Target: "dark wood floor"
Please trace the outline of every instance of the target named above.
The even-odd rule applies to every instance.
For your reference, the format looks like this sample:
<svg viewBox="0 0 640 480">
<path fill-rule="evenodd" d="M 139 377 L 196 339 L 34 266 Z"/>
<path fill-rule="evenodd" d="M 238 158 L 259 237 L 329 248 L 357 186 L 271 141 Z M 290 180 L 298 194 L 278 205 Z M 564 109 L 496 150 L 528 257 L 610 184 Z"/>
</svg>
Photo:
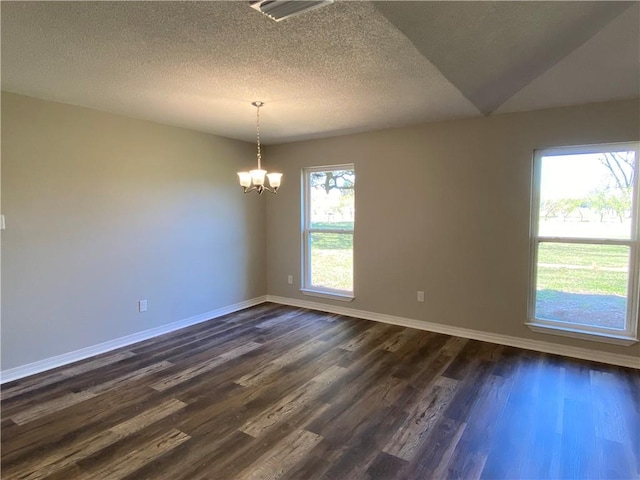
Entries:
<svg viewBox="0 0 640 480">
<path fill-rule="evenodd" d="M 272 304 L 263 305 L 53 371 L 7 384 L 2 389 L 2 478 L 11 479 L 244 479 L 401 479 L 640 478 L 640 375 L 638 371 L 567 359 L 497 345 Z"/>
</svg>

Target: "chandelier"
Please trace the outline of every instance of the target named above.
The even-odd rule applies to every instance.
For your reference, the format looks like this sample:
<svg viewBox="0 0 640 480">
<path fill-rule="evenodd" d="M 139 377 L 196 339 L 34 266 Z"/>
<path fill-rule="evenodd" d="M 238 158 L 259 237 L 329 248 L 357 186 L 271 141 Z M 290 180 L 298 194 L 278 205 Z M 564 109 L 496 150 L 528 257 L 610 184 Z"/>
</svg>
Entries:
<svg viewBox="0 0 640 480">
<path fill-rule="evenodd" d="M 257 169 L 250 170 L 249 172 L 238 172 L 239 180 L 240 184 L 243 188 L 244 193 L 255 191 L 259 194 L 268 191 L 275 194 L 280 186 L 282 173 L 269 173 L 261 168 L 261 156 L 260 133 L 260 123 L 259 112 L 264 103 L 260 101 L 256 101 L 251 104 L 257 108 L 256 124 L 257 144 Z M 265 185 L 265 176 L 267 177 L 269 185 Z"/>
</svg>

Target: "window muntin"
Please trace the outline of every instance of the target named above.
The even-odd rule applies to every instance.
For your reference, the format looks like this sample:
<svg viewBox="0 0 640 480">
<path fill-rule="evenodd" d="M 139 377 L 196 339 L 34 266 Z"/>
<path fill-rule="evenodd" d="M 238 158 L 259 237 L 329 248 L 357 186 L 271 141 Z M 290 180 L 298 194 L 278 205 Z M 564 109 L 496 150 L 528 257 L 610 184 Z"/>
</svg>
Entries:
<svg viewBox="0 0 640 480">
<path fill-rule="evenodd" d="M 303 263 L 302 268 L 303 292 L 327 294 L 342 297 L 353 298 L 353 240 L 355 220 L 355 171 L 353 165 L 338 165 L 336 166 L 307 168 L 303 170 Z"/>
<path fill-rule="evenodd" d="M 529 324 L 533 326 L 608 338 L 633 339 L 637 337 L 638 288 L 638 144 L 590 146 L 537 151 L 534 160 L 534 203 L 532 211 L 532 285 L 529 306 Z"/>
</svg>

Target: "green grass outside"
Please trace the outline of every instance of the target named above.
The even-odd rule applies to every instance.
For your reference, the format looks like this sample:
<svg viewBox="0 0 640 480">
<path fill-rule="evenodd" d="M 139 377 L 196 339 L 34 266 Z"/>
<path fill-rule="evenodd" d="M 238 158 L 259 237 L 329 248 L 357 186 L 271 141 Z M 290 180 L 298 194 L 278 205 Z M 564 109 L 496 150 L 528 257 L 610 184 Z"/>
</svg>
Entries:
<svg viewBox="0 0 640 480">
<path fill-rule="evenodd" d="M 311 228 L 318 228 L 335 229 L 354 230 L 354 222 L 311 222 Z"/>
<path fill-rule="evenodd" d="M 314 232 L 312 235 L 312 244 L 314 249 L 323 250 L 345 250 L 343 249 L 351 250 L 353 246 L 353 235 L 349 234 L 344 234 L 322 233 Z M 343 228 L 341 227 L 329 227 L 332 228 Z"/>
<path fill-rule="evenodd" d="M 552 268 L 538 267 L 537 290 L 550 290 L 567 292 L 572 293 L 582 293 L 606 295 L 626 296 L 627 288 L 627 273 L 623 272 L 599 272 L 580 270 L 572 270 L 560 268 Z"/>
<path fill-rule="evenodd" d="M 315 232 L 311 234 L 312 252 L 312 265 L 311 278 L 312 284 L 338 290 L 351 291 L 353 287 L 353 235 L 346 234 L 319 233 Z M 330 224 L 314 224 L 314 228 L 320 225 L 326 228 L 352 228 L 353 224 L 345 222 Z"/>
<path fill-rule="evenodd" d="M 537 290 L 551 290 L 575 293 L 579 293 L 626 296 L 627 288 L 628 248 L 623 246 L 605 245 L 589 245 L 544 243 L 539 246 L 538 261 Z M 567 268 L 567 266 L 580 266 L 582 269 Z M 620 269 L 620 271 L 611 271 L 607 269 Z M 544 266 L 550 264 L 554 266 Z"/>
<path fill-rule="evenodd" d="M 599 267 L 626 267 L 628 259 L 628 247 L 613 245 L 568 244 L 542 243 L 539 250 L 538 259 L 540 263 L 555 264 L 563 264 L 585 266 L 591 266 L 595 264 Z"/>
<path fill-rule="evenodd" d="M 353 263 L 351 251 L 344 249 L 333 250 L 329 249 L 321 250 L 316 249 L 312 251 L 312 263 L 313 267 L 311 272 L 312 284 L 329 288 L 348 291 L 352 290 L 353 286 L 352 277 L 353 279 Z"/>
</svg>

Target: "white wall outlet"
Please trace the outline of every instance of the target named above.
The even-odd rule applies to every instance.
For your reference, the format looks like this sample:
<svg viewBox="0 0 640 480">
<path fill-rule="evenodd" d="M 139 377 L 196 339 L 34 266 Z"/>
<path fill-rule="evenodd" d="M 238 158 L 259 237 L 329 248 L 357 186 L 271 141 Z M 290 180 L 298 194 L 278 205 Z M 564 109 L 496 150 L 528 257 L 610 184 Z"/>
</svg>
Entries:
<svg viewBox="0 0 640 480">
<path fill-rule="evenodd" d="M 5 217 L 4 215 L 0 215 L 0 230 L 4 230 L 6 228 L 5 225 Z"/>
<path fill-rule="evenodd" d="M 146 312 L 147 310 L 148 304 L 147 300 L 139 300 L 139 312 Z"/>
<path fill-rule="evenodd" d="M 424 292 L 422 291 L 417 291 L 417 302 L 423 303 L 424 301 Z"/>
<path fill-rule="evenodd" d="M 288 275 L 287 280 L 288 284 L 291 285 L 293 284 L 293 277 L 292 275 Z"/>
</svg>

